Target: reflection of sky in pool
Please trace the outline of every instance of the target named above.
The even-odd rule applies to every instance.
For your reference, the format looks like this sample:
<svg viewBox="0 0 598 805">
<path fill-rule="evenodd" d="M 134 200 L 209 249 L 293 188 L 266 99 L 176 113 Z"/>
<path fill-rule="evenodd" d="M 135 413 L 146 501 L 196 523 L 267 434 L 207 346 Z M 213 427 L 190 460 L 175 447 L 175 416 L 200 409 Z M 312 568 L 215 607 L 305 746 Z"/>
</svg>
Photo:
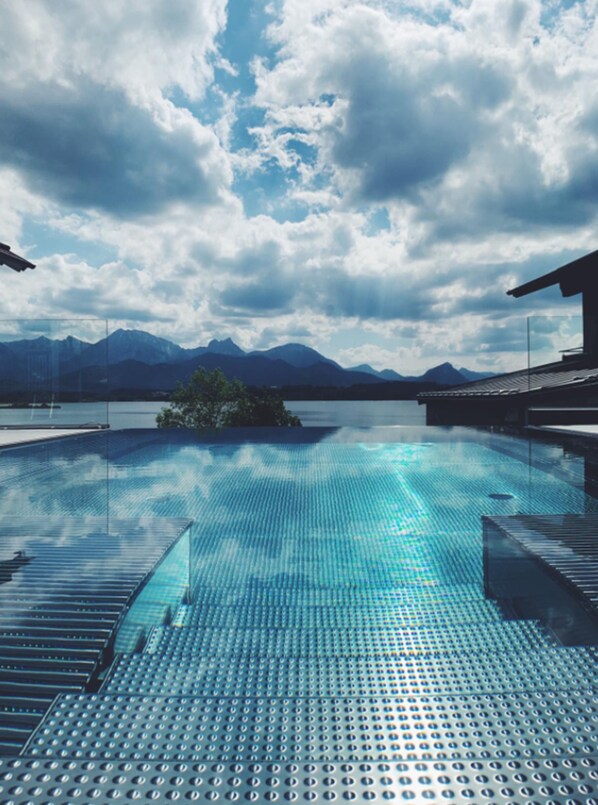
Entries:
<svg viewBox="0 0 598 805">
<path fill-rule="evenodd" d="M 363 766 L 351 791 L 365 802 L 367 792 L 413 799 L 451 798 L 457 801 L 498 801 L 500 786 L 478 783 L 452 761 L 477 759 L 480 778 L 503 774 L 513 801 L 548 801 L 536 782 L 522 782 L 504 759 L 582 756 L 598 739 L 589 722 L 595 707 L 589 689 L 597 679 L 591 649 L 562 647 L 536 620 L 506 620 L 495 602 L 484 598 L 481 515 L 597 511 L 596 501 L 583 493 L 583 465 L 555 448 L 539 446 L 530 463 L 530 446 L 525 441 L 465 430 L 393 429 L 383 432 L 350 431 L 292 434 L 293 443 L 221 436 L 211 444 L 184 433 L 117 432 L 4 452 L 0 466 L 0 511 L 43 516 L 188 517 L 195 521 L 190 550 L 193 601 L 176 612 L 172 623 L 155 628 L 144 652 L 122 656 L 98 695 L 59 700 L 28 749 L 34 754 L 73 759 L 67 773 L 89 758 L 125 759 L 116 777 L 101 777 L 95 796 L 106 797 L 110 785 L 125 793 L 140 778 L 137 761 L 146 761 L 145 780 L 157 763 L 181 762 L 179 791 L 208 798 L 254 795 L 271 800 L 336 786 L 337 800 L 348 791 L 352 761 L 402 760 L 404 765 Z M 153 590 L 150 582 L 139 603 L 149 602 L 139 621 L 149 628 L 156 603 L 176 574 L 176 553 Z M 416 760 L 431 782 L 417 786 L 408 782 Z M 296 761 L 295 771 L 278 774 L 276 762 Z M 448 759 L 444 770 L 420 764 L 434 758 Z M 154 795 L 145 784 L 136 783 L 139 797 Z"/>
<path fill-rule="evenodd" d="M 427 440 L 402 443 L 323 441 L 289 444 L 260 442 L 201 444 L 190 434 L 116 433 L 11 451 L 3 456 L 0 507 L 7 514 L 53 515 L 172 516 L 187 516 L 196 520 L 193 572 L 198 584 L 227 585 L 277 579 L 277 584 L 365 584 L 388 588 L 398 584 L 434 585 L 481 583 L 480 515 L 487 514 L 574 512 L 597 507 L 578 489 L 472 439 L 434 441 L 426 431 Z"/>
</svg>

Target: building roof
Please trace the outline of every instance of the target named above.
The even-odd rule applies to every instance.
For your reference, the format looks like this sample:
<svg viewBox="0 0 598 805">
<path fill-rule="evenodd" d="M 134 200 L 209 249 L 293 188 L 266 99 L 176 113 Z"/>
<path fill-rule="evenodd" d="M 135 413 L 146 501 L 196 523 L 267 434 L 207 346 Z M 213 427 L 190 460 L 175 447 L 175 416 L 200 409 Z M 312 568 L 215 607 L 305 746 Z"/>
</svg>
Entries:
<svg viewBox="0 0 598 805">
<path fill-rule="evenodd" d="M 598 249 L 555 270 L 515 288 L 507 291 L 507 294 L 517 298 L 559 283 L 562 296 L 568 297 L 579 293 L 588 288 L 598 288 Z"/>
<path fill-rule="evenodd" d="M 16 271 L 23 271 L 28 268 L 34 269 L 36 265 L 22 257 L 11 251 L 10 246 L 0 242 L 0 265 L 6 265 Z"/>
<path fill-rule="evenodd" d="M 441 391 L 422 392 L 416 396 L 422 401 L 443 398 L 462 399 L 475 397 L 492 398 L 523 395 L 562 388 L 573 388 L 598 384 L 598 367 L 581 366 L 577 363 L 573 366 L 568 362 L 559 362 L 500 375 L 469 383 Z"/>
<path fill-rule="evenodd" d="M 587 388 L 598 385 L 598 355 L 591 345 L 587 345 L 586 322 L 591 318 L 584 304 L 584 350 L 578 357 L 540 366 L 495 376 L 440 391 L 421 392 L 416 396 L 420 402 L 447 399 L 491 398 L 495 400 L 506 397 L 536 396 L 556 390 L 575 389 L 581 386 Z M 567 297 L 585 291 L 598 292 L 598 249 L 540 277 L 508 291 L 506 293 L 518 298 L 558 283 L 563 296 Z M 590 297 L 595 300 L 595 292 Z"/>
</svg>

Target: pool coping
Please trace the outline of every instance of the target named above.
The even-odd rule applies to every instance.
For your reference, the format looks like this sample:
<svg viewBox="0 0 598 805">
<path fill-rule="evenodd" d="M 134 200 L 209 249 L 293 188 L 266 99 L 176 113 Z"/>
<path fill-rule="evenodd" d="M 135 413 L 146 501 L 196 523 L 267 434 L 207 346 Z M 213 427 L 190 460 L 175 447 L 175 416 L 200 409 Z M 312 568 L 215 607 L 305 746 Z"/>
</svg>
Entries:
<svg viewBox="0 0 598 805">
<path fill-rule="evenodd" d="M 30 428 L 18 429 L 14 429 L 0 428 L 0 450 L 4 448 L 54 439 L 64 438 L 77 435 L 84 435 L 92 433 L 101 432 L 101 429 L 95 428 L 44 428 L 34 429 Z"/>
</svg>

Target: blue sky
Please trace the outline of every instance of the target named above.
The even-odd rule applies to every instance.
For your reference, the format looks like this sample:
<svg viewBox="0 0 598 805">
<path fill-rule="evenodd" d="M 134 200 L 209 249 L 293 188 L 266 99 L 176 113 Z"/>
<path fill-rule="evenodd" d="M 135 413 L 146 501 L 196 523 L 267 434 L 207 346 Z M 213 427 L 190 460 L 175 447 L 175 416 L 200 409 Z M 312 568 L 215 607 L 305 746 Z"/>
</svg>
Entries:
<svg viewBox="0 0 598 805">
<path fill-rule="evenodd" d="M 115 327 L 141 328 L 190 346 L 229 336 L 247 350 L 300 340 L 348 366 L 364 362 L 409 374 L 446 360 L 473 368 L 498 370 L 526 364 L 526 316 L 578 314 L 579 299 L 564 301 L 552 290 L 518 301 L 504 295 L 509 288 L 596 248 L 598 185 L 598 33 L 596 0 L 360 0 L 102 0 L 5 0 L 0 6 L 0 227 L 0 239 L 38 263 L 35 272 L 2 272 L 1 319 L 101 317 Z M 536 320 L 534 347 L 572 347 L 565 323 L 555 318 L 552 328 Z"/>
</svg>

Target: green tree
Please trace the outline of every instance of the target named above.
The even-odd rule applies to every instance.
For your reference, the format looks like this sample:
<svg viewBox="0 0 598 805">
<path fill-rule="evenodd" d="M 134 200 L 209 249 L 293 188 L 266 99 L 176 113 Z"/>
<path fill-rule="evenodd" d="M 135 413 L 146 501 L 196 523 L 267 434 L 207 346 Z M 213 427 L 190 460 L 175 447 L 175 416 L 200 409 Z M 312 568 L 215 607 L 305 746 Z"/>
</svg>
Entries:
<svg viewBox="0 0 598 805">
<path fill-rule="evenodd" d="M 230 410 L 227 425 L 232 426 L 261 426 L 300 427 L 302 423 L 298 417 L 291 414 L 286 407 L 282 398 L 266 390 L 246 392 L 244 397 L 240 399 L 238 405 Z"/>
<path fill-rule="evenodd" d="M 292 415 L 286 408 L 281 398 L 267 391 L 250 393 L 242 382 L 235 378 L 229 382 L 220 369 L 208 371 L 200 367 L 192 375 L 188 385 L 178 384 L 172 395 L 171 405 L 160 412 L 156 418 L 158 428 L 192 428 L 196 430 L 234 426 L 302 426 L 299 418 Z"/>
</svg>

